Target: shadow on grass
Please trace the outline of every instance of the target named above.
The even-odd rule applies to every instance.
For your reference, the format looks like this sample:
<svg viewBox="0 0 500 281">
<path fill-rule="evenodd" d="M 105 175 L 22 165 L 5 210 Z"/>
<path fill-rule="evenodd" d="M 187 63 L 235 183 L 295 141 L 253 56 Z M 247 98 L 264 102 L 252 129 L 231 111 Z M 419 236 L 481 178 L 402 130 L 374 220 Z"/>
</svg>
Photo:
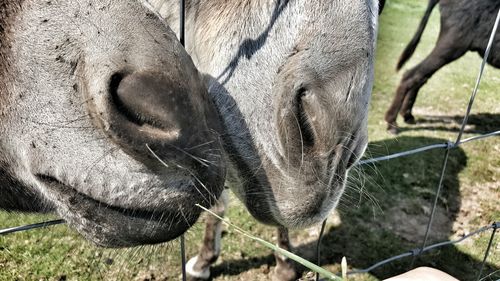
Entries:
<svg viewBox="0 0 500 281">
<path fill-rule="evenodd" d="M 409 125 L 399 128 L 401 132 L 406 131 L 417 131 L 428 130 L 435 131 L 458 132 L 460 129 L 461 124 L 463 120 L 463 116 L 458 115 L 450 116 L 434 116 L 431 115 L 427 116 L 423 116 L 417 117 L 417 125 Z M 479 113 L 475 114 L 470 114 L 465 132 L 468 133 L 483 134 L 500 130 L 500 114 L 486 113 Z"/>
<path fill-rule="evenodd" d="M 235 276 L 247 271 L 258 268 L 264 266 L 265 270 L 272 270 L 271 266 L 275 266 L 275 259 L 273 254 L 270 252 L 267 256 L 254 257 L 246 259 L 237 259 L 225 260 L 221 263 L 211 269 L 211 279 L 222 276 Z"/>
<path fill-rule="evenodd" d="M 352 187 L 347 189 L 339 206 L 341 224 L 327 228 L 322 245 L 322 265 L 337 264 L 343 256 L 347 257 L 349 265 L 355 268 L 366 268 L 377 262 L 418 247 L 422 242 L 435 190 L 438 184 L 444 154 L 444 150 L 435 150 L 407 157 L 381 162 L 375 165 L 363 167 L 351 173 L 350 178 L 356 181 L 364 181 L 363 187 Z M 460 209 L 460 196 L 458 174 L 467 164 L 467 157 L 461 147 L 451 151 L 442 190 L 428 244 L 447 240 L 453 231 L 452 227 Z M 455 246 L 451 245 L 425 253 L 416 261 L 416 266 L 430 266 L 443 270 L 462 280 L 471 280 L 477 277 L 482 260 L 478 260 L 462 252 Z M 368 151 L 369 157 L 375 157 L 435 143 L 445 143 L 444 139 L 406 136 L 383 141 L 370 143 Z M 267 265 L 274 266 L 274 256 L 271 254 L 251 259 L 227 260 L 212 269 L 213 277 L 224 275 L 237 275 L 248 270 L 261 267 L 265 270 Z M 379 278 L 386 278 L 408 270 L 411 261 L 411 257 L 382 266 L 371 273 Z M 297 246 L 296 253 L 314 261 L 311 255 L 317 241 Z M 500 269 L 488 263 L 483 272 L 483 276 Z M 488 238 L 491 232 L 486 232 L 481 241 Z M 486 246 L 487 241 L 480 245 Z"/>
</svg>

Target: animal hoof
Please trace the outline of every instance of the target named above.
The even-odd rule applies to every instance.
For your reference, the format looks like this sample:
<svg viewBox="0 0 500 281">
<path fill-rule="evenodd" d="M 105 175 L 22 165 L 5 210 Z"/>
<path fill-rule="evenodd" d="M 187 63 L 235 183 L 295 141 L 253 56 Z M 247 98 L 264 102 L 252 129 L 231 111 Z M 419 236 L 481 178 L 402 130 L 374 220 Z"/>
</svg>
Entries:
<svg viewBox="0 0 500 281">
<path fill-rule="evenodd" d="M 289 281 L 296 280 L 299 278 L 299 274 L 293 262 L 292 262 L 288 260 L 287 261 L 282 263 L 278 263 L 276 267 L 274 269 L 272 276 L 272 280 L 275 281 Z"/>
<path fill-rule="evenodd" d="M 210 277 L 210 268 L 208 267 L 200 271 L 194 268 L 198 260 L 198 256 L 196 256 L 192 258 L 186 263 L 186 267 L 187 279 L 191 281 L 195 281 L 208 280 Z"/>
<path fill-rule="evenodd" d="M 387 127 L 387 131 L 391 134 L 393 135 L 397 135 L 399 132 L 398 128 L 396 124 L 397 123 L 389 123 Z"/>
<path fill-rule="evenodd" d="M 276 269 L 272 276 L 272 281 L 294 281 L 298 279 L 299 277 L 295 270 L 286 271 L 281 271 L 277 272 Z"/>
<path fill-rule="evenodd" d="M 405 115 L 404 117 L 404 121 L 406 124 L 410 124 L 412 125 L 416 124 L 416 121 L 413 115 L 409 114 L 410 115 Z"/>
</svg>

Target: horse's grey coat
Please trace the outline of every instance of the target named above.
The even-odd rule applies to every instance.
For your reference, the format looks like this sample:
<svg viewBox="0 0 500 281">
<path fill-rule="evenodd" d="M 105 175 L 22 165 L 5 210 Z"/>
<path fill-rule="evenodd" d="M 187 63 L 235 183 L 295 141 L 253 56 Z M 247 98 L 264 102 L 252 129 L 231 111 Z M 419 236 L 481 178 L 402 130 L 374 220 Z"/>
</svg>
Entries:
<svg viewBox="0 0 500 281">
<path fill-rule="evenodd" d="M 91 240 L 104 246 L 126 246 L 167 241 L 183 233 L 198 217 L 200 210 L 193 205 L 199 203 L 209 206 L 222 191 L 225 171 L 218 134 L 220 127 L 216 112 L 206 93 L 206 89 L 191 60 L 170 29 L 139 1 L 97 1 L 93 0 L 19 1 L 0 0 L 0 208 L 29 211 L 57 211 L 69 224 Z M 149 150 L 153 151 L 168 167 L 162 165 Z"/>
</svg>

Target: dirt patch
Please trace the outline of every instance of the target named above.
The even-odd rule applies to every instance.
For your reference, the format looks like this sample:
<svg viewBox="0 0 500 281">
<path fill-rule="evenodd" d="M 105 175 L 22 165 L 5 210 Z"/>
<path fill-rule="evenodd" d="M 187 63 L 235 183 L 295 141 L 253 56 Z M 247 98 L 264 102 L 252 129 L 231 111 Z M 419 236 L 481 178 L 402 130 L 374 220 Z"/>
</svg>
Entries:
<svg viewBox="0 0 500 281">
<path fill-rule="evenodd" d="M 443 241 L 451 238 L 456 239 L 476 230 L 480 227 L 491 223 L 490 218 L 484 214 L 488 214 L 497 207 L 500 190 L 500 182 L 487 182 L 461 189 L 459 208 L 458 213 L 453 215 L 439 204 L 436 208 L 433 222 L 429 237 L 429 241 Z M 404 199 L 385 212 L 384 219 L 380 220 L 380 226 L 391 231 L 410 242 L 421 242 L 425 235 L 426 228 L 431 210 L 431 203 L 421 199 Z"/>
<path fill-rule="evenodd" d="M 418 198 L 414 199 L 404 199 L 398 202 L 391 208 L 385 212 L 385 218 L 379 223 L 386 229 L 411 242 L 421 242 L 424 238 L 431 211 L 431 203 L 421 199 Z M 432 228 L 429 235 L 429 241 L 437 241 L 446 240 L 450 233 L 452 222 L 446 210 L 442 207 L 438 205 L 435 211 Z"/>
<path fill-rule="evenodd" d="M 500 182 L 496 182 L 488 182 L 474 185 L 464 190 L 461 195 L 461 206 L 456 219 L 453 224 L 452 230 L 453 228 L 454 237 L 457 238 L 469 233 L 475 230 L 479 227 L 492 223 L 486 215 L 485 215 L 498 208 L 498 199 L 500 196 Z"/>
</svg>

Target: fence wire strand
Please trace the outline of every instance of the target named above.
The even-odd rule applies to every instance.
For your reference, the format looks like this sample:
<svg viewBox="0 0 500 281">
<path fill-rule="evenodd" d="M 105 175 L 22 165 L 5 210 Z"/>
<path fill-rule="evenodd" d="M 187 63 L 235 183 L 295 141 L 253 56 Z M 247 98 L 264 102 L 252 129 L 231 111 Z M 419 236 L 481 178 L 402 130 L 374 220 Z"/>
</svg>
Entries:
<svg viewBox="0 0 500 281">
<path fill-rule="evenodd" d="M 446 149 L 444 156 L 441 173 L 439 183 L 436 191 L 434 200 L 429 218 L 424 237 L 421 247 L 421 250 L 418 255 L 414 255 L 409 269 L 413 269 L 414 265 L 415 262 L 417 257 L 425 247 L 429 236 L 433 221 L 437 204 L 440 196 L 444 178 L 446 171 L 449 156 L 450 150 L 451 149 Z"/>
<path fill-rule="evenodd" d="M 486 251 L 477 277 L 477 280 L 480 280 L 481 278 L 485 263 L 486 264 L 487 259 L 492 245 L 496 231 L 497 230 L 499 226 L 499 222 L 497 222 L 494 226 L 492 233 L 490 237 Z"/>
<path fill-rule="evenodd" d="M 493 239 L 493 235 L 500 226 L 500 222 L 496 222 L 491 225 L 483 227 L 460 238 L 456 240 L 447 241 L 441 242 L 422 248 L 418 248 L 410 250 L 406 252 L 386 259 L 376 263 L 368 268 L 349 271 L 347 275 L 359 274 L 364 273 L 368 273 L 377 268 L 384 265 L 400 259 L 412 256 L 416 256 L 428 251 L 445 246 L 456 244 L 461 242 L 468 238 L 485 232 L 489 230 L 493 229 L 492 235 L 490 239 L 488 248 L 485 254 L 485 258 L 483 260 L 483 266 L 486 260 L 487 254 L 490 250 Z"/>
<path fill-rule="evenodd" d="M 185 10 L 186 6 L 185 4 L 185 0 L 179 0 L 179 12 L 180 16 L 179 27 L 179 39 L 182 46 L 185 47 Z M 181 269 L 182 281 L 187 281 L 186 266 L 185 242 L 185 238 L 183 233 L 180 237 L 180 245 L 181 265 Z"/>
<path fill-rule="evenodd" d="M 445 149 L 439 183 L 436 189 L 435 195 L 424 238 L 420 247 L 398 255 L 388 258 L 373 265 L 365 269 L 351 270 L 347 275 L 367 273 L 379 267 L 397 260 L 412 256 L 411 268 L 413 268 L 416 258 L 424 252 L 437 248 L 453 244 L 459 243 L 464 240 L 475 235 L 492 229 L 492 231 L 477 278 L 479 281 L 491 249 L 496 231 L 500 226 L 500 222 L 496 222 L 489 226 L 483 227 L 456 240 L 442 242 L 427 246 L 426 245 L 432 227 L 435 211 L 442 187 L 443 181 L 446 171 L 450 150 L 458 147 L 462 144 L 500 135 L 500 130 L 467 138 L 462 140 L 474 102 L 477 95 L 484 71 L 494 40 L 500 21 L 500 11 L 499 9 L 479 71 L 474 88 L 471 94 L 470 99 L 455 142 L 450 142 L 430 145 L 406 151 L 359 161 L 356 165 L 365 165 L 408 156 L 425 152 L 430 150 L 441 149 Z M 0 229 L 0 236 L 33 229 L 46 227 L 66 223 L 61 219 L 4 229 Z M 180 0 L 180 41 L 184 45 L 185 37 L 184 32 L 185 18 L 185 0 Z M 184 236 L 180 236 L 180 244 L 182 268 L 182 279 L 186 281 L 185 264 L 185 249 Z M 317 246 L 317 252 L 319 256 L 319 246 L 321 242 L 321 237 Z M 321 230 L 324 231 L 324 223 Z"/>
<path fill-rule="evenodd" d="M 61 219 L 57 219 L 59 220 L 46 221 L 44 222 L 27 225 L 14 227 L 3 229 L 0 230 L 0 236 L 14 233 L 24 231 L 26 231 L 38 228 L 43 228 L 48 227 L 54 225 L 61 224 L 65 223 L 65 221 Z"/>
</svg>

